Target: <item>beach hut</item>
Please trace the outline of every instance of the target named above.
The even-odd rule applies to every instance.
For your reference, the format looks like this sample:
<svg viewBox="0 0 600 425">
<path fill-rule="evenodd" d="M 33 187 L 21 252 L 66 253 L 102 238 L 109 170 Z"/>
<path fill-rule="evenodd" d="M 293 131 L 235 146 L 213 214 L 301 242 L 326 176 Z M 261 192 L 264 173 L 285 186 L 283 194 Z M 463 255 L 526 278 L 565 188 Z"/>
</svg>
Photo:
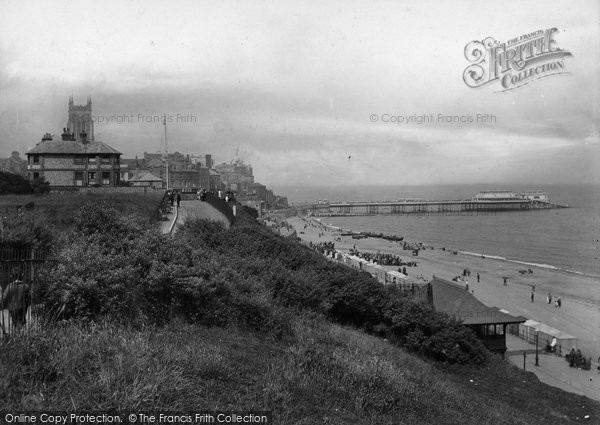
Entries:
<svg viewBox="0 0 600 425">
<path fill-rule="evenodd" d="M 398 284 L 406 282 L 407 278 L 408 277 L 404 274 L 397 271 L 392 270 L 387 272 L 387 283 L 392 284 Z"/>
<path fill-rule="evenodd" d="M 518 333 L 519 337 L 531 343 L 535 343 L 535 333 L 537 330 L 540 323 L 531 319 L 527 319 L 524 323 L 519 324 L 518 329 L 519 329 Z"/>
<path fill-rule="evenodd" d="M 573 349 L 577 350 L 577 339 L 576 337 L 565 332 L 559 331 L 558 335 L 556 335 L 558 348 L 557 347 L 557 352 L 561 355 L 565 355 Z"/>
<path fill-rule="evenodd" d="M 535 321 L 530 319 L 519 326 L 519 336 L 532 344 L 535 344 L 536 332 L 538 335 L 538 344 L 543 347 L 550 343 L 555 337 L 557 340 L 557 352 L 562 355 L 568 352 L 572 349 L 577 349 L 577 338 L 574 336 L 543 323 Z"/>
<path fill-rule="evenodd" d="M 430 302 L 436 311 L 443 312 L 469 326 L 488 349 L 493 352 L 500 354 L 504 357 L 506 350 L 506 330 L 508 325 L 526 322 L 526 318 L 505 313 L 495 307 L 489 307 L 481 302 L 462 285 L 436 277 L 430 282 L 431 292 Z"/>
</svg>

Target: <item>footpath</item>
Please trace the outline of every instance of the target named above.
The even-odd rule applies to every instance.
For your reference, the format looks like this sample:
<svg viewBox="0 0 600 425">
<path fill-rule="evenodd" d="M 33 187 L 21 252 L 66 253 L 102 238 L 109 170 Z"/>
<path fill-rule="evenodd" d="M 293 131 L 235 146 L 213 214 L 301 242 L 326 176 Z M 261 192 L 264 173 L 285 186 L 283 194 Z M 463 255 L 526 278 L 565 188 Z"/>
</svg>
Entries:
<svg viewBox="0 0 600 425">
<path fill-rule="evenodd" d="M 511 334 L 507 334 L 507 358 L 514 364 L 522 369 L 523 367 L 523 351 L 526 351 L 525 370 L 534 373 L 540 381 L 549 385 L 560 388 L 566 391 L 586 396 L 589 398 L 600 401 L 600 375 L 597 368 L 598 364 L 593 360 L 591 370 L 584 370 L 570 367 L 564 357 L 557 356 L 553 354 L 548 354 L 540 347 L 538 354 L 539 366 L 535 366 L 535 345 L 529 343 Z"/>
<path fill-rule="evenodd" d="M 175 205 L 169 214 L 167 214 L 167 220 L 161 223 L 161 229 L 162 233 L 172 233 L 176 231 L 176 227 L 184 223 L 187 218 L 190 217 L 205 219 L 222 222 L 226 228 L 229 228 L 230 224 L 226 216 L 208 203 L 197 200 L 182 200 L 178 209 Z"/>
</svg>

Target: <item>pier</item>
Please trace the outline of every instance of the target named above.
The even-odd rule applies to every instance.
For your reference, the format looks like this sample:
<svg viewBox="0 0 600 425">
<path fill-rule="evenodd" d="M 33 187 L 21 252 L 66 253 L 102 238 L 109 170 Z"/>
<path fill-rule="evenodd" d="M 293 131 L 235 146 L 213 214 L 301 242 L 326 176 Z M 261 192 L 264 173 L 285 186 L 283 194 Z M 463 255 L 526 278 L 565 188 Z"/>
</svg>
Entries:
<svg viewBox="0 0 600 425">
<path fill-rule="evenodd" d="M 316 215 L 339 216 L 366 215 L 434 215 L 493 214 L 499 212 L 565 208 L 569 206 L 555 203 L 549 201 L 547 194 L 538 192 L 530 192 L 519 195 L 506 191 L 488 191 L 479 193 L 471 199 L 459 200 L 438 200 L 402 199 L 395 201 L 374 201 L 336 202 L 332 203 L 321 201 L 317 204 L 306 204 L 295 208 L 300 211 Z"/>
</svg>

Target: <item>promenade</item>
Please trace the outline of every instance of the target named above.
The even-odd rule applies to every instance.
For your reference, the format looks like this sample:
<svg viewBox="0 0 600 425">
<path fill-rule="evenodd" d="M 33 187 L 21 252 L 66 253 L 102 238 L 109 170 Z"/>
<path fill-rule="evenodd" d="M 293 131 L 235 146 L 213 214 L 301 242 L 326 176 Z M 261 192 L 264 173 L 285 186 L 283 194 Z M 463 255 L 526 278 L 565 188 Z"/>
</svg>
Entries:
<svg viewBox="0 0 600 425">
<path fill-rule="evenodd" d="M 227 229 L 230 225 L 229 221 L 226 216 L 208 203 L 197 200 L 181 200 L 179 210 L 176 206 L 176 202 L 167 217 L 166 221 L 161 222 L 161 229 L 162 233 L 175 233 L 177 226 L 181 225 L 189 217 L 205 219 L 222 222 Z"/>
</svg>

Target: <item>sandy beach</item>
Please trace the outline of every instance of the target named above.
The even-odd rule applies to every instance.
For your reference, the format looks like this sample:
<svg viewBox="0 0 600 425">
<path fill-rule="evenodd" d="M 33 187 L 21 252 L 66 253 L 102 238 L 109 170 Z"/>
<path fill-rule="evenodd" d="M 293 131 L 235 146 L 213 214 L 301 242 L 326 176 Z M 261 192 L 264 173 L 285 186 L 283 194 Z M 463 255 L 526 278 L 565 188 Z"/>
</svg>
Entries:
<svg viewBox="0 0 600 425">
<path fill-rule="evenodd" d="M 546 324 L 577 337 L 577 344 L 584 356 L 593 358 L 592 371 L 600 384 L 600 376 L 596 372 L 597 360 L 600 355 L 600 281 L 591 277 L 536 266 L 516 264 L 511 262 L 459 252 L 455 254 L 440 247 L 420 250 L 418 257 L 413 257 L 411 251 L 403 250 L 402 242 L 395 242 L 378 238 L 354 239 L 350 236 L 341 236 L 342 231 L 327 224 L 327 218 L 309 219 L 298 217 L 293 217 L 286 219 L 302 239 L 316 243 L 330 241 L 335 243 L 336 249 L 345 252 L 355 247 L 358 251 L 388 253 L 398 255 L 405 261 L 418 261 L 417 267 L 406 267 L 408 276 L 414 278 L 418 276 L 428 281 L 434 276 L 450 280 L 456 276 L 461 275 L 464 269 L 468 269 L 472 272 L 468 280 L 469 288 L 478 299 L 487 305 L 505 309 L 515 315 L 520 315 Z M 554 299 L 561 296 L 562 304 L 560 309 L 555 308 L 554 303 L 548 305 L 546 298 L 549 291 Z M 531 302 L 531 288 L 535 284 L 534 302 Z M 531 269 L 533 273 L 520 274 L 519 270 Z M 508 277 L 507 286 L 503 285 L 503 277 Z M 477 272 L 480 276 L 480 282 L 477 282 Z M 394 270 L 398 267 L 388 267 Z"/>
</svg>

